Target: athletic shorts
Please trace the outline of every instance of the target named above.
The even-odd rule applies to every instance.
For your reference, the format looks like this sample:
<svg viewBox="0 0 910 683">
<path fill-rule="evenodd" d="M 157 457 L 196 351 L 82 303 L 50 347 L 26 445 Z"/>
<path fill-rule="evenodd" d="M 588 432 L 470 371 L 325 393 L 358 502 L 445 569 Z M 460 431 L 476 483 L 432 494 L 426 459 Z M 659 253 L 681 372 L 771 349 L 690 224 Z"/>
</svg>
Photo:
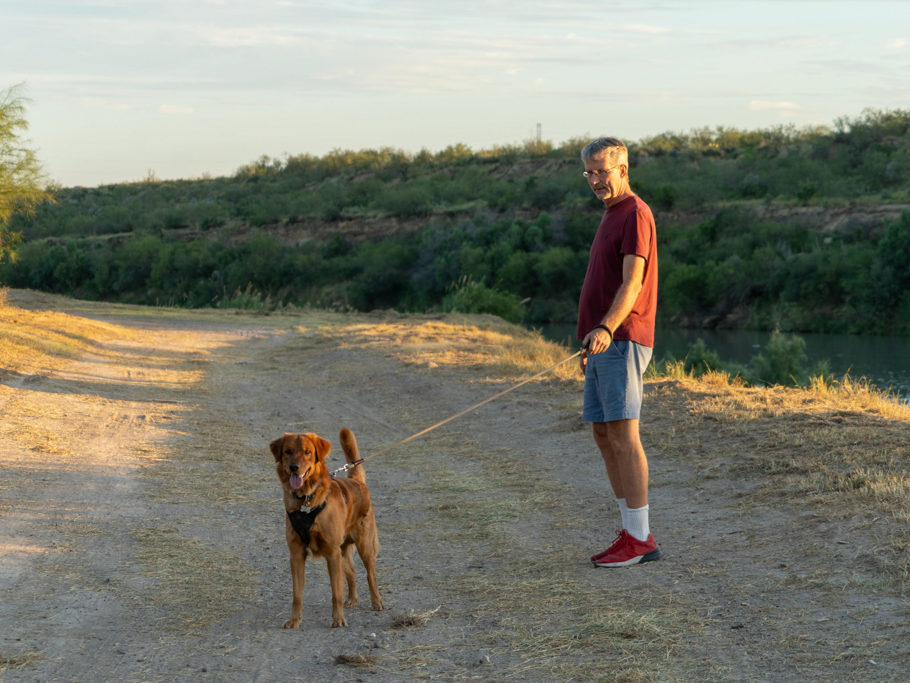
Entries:
<svg viewBox="0 0 910 683">
<path fill-rule="evenodd" d="M 651 358 L 653 349 L 630 341 L 614 341 L 605 352 L 587 356 L 582 419 L 589 422 L 609 422 L 627 419 L 640 419 L 643 390 L 643 375 Z"/>
</svg>

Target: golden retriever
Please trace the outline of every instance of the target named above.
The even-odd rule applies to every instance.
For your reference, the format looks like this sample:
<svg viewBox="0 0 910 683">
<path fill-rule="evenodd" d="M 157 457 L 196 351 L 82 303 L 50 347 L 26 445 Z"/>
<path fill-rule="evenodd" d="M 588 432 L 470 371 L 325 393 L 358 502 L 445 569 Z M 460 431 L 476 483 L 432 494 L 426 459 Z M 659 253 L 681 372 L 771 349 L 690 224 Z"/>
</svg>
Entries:
<svg viewBox="0 0 910 683">
<path fill-rule="evenodd" d="M 292 615 L 283 628 L 298 628 L 302 617 L 302 595 L 305 582 L 305 563 L 308 553 L 325 558 L 331 583 L 333 627 L 347 626 L 343 606 L 353 606 L 358 602 L 352 556 L 355 545 L 366 570 L 372 609 L 382 611 L 383 605 L 375 575 L 375 562 L 379 549 L 375 519 L 362 463 L 349 469 L 347 477 L 337 479 L 330 476 L 325 461 L 332 445 L 327 440 L 312 433 L 299 434 L 287 433 L 269 443 L 276 463 L 276 471 L 283 488 L 283 501 L 287 513 L 285 521 L 287 545 L 289 549 L 293 589 Z M 347 463 L 355 463 L 360 457 L 355 437 L 347 427 L 340 431 L 340 439 Z M 343 580 L 347 581 L 348 599 L 342 604 Z"/>
</svg>

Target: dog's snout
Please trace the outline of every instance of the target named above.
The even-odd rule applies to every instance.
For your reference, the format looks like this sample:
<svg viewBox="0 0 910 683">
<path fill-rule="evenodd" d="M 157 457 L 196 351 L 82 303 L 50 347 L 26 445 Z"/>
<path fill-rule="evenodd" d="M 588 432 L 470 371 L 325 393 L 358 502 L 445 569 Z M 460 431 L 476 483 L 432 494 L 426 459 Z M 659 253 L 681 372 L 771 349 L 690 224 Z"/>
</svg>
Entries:
<svg viewBox="0 0 910 683">
<path fill-rule="evenodd" d="M 295 463 L 291 463 L 288 467 L 291 472 L 296 474 L 297 473 L 299 469 L 299 465 Z"/>
</svg>

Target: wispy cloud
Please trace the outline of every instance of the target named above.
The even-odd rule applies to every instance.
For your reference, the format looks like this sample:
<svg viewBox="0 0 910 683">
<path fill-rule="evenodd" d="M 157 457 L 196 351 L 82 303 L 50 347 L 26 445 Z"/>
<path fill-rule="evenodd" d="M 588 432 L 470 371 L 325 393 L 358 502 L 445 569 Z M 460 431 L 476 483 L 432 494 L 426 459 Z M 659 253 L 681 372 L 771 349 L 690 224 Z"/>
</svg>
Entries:
<svg viewBox="0 0 910 683">
<path fill-rule="evenodd" d="M 274 27 L 264 26 L 250 27 L 200 29 L 200 37 L 203 43 L 218 47 L 252 47 L 275 46 L 285 47 L 300 44 L 303 40 L 301 36 L 290 31 Z"/>
<path fill-rule="evenodd" d="M 788 101 L 776 101 L 776 102 L 761 100 L 751 100 L 748 106 L 751 111 L 764 111 L 773 110 L 784 112 L 791 112 L 803 108 L 799 105 Z"/>
<path fill-rule="evenodd" d="M 132 105 L 128 103 L 120 101 L 116 101 L 99 97 L 81 97 L 79 100 L 81 106 L 89 108 L 110 109 L 121 111 L 126 111 L 132 109 Z"/>
<path fill-rule="evenodd" d="M 645 34 L 654 35 L 667 34 L 671 32 L 671 29 L 663 26 L 640 24 L 622 24 L 615 27 L 615 30 L 622 32 Z"/>
<path fill-rule="evenodd" d="M 194 113 L 194 108 L 168 104 L 160 104 L 157 112 L 168 115 L 190 115 Z"/>
<path fill-rule="evenodd" d="M 896 38 L 885 42 L 885 48 L 899 50 L 905 48 L 908 44 L 908 40 L 903 38 Z"/>
</svg>

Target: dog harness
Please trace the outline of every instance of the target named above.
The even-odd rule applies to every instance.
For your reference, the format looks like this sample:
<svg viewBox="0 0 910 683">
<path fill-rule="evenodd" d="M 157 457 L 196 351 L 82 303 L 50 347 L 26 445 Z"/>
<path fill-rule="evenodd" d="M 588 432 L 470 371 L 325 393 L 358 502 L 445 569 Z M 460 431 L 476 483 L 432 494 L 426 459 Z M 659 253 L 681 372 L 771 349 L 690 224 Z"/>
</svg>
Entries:
<svg viewBox="0 0 910 683">
<path fill-rule="evenodd" d="M 325 499 L 321 505 L 312 508 L 307 505 L 321 486 L 321 482 L 311 493 L 305 496 L 299 496 L 295 493 L 291 493 L 296 499 L 304 501 L 303 506 L 299 510 L 287 513 L 292 526 L 301 539 L 305 547 L 309 544 L 311 528 L 320 512 L 325 508 L 328 498 Z M 348 501 L 343 486 L 339 486 L 345 505 Z"/>
<path fill-rule="evenodd" d="M 288 512 L 288 517 L 293 528 L 301 539 L 305 547 L 309 546 L 311 528 L 316 518 L 326 505 L 326 500 L 322 504 L 314 508 L 305 508 L 292 512 Z"/>
</svg>

